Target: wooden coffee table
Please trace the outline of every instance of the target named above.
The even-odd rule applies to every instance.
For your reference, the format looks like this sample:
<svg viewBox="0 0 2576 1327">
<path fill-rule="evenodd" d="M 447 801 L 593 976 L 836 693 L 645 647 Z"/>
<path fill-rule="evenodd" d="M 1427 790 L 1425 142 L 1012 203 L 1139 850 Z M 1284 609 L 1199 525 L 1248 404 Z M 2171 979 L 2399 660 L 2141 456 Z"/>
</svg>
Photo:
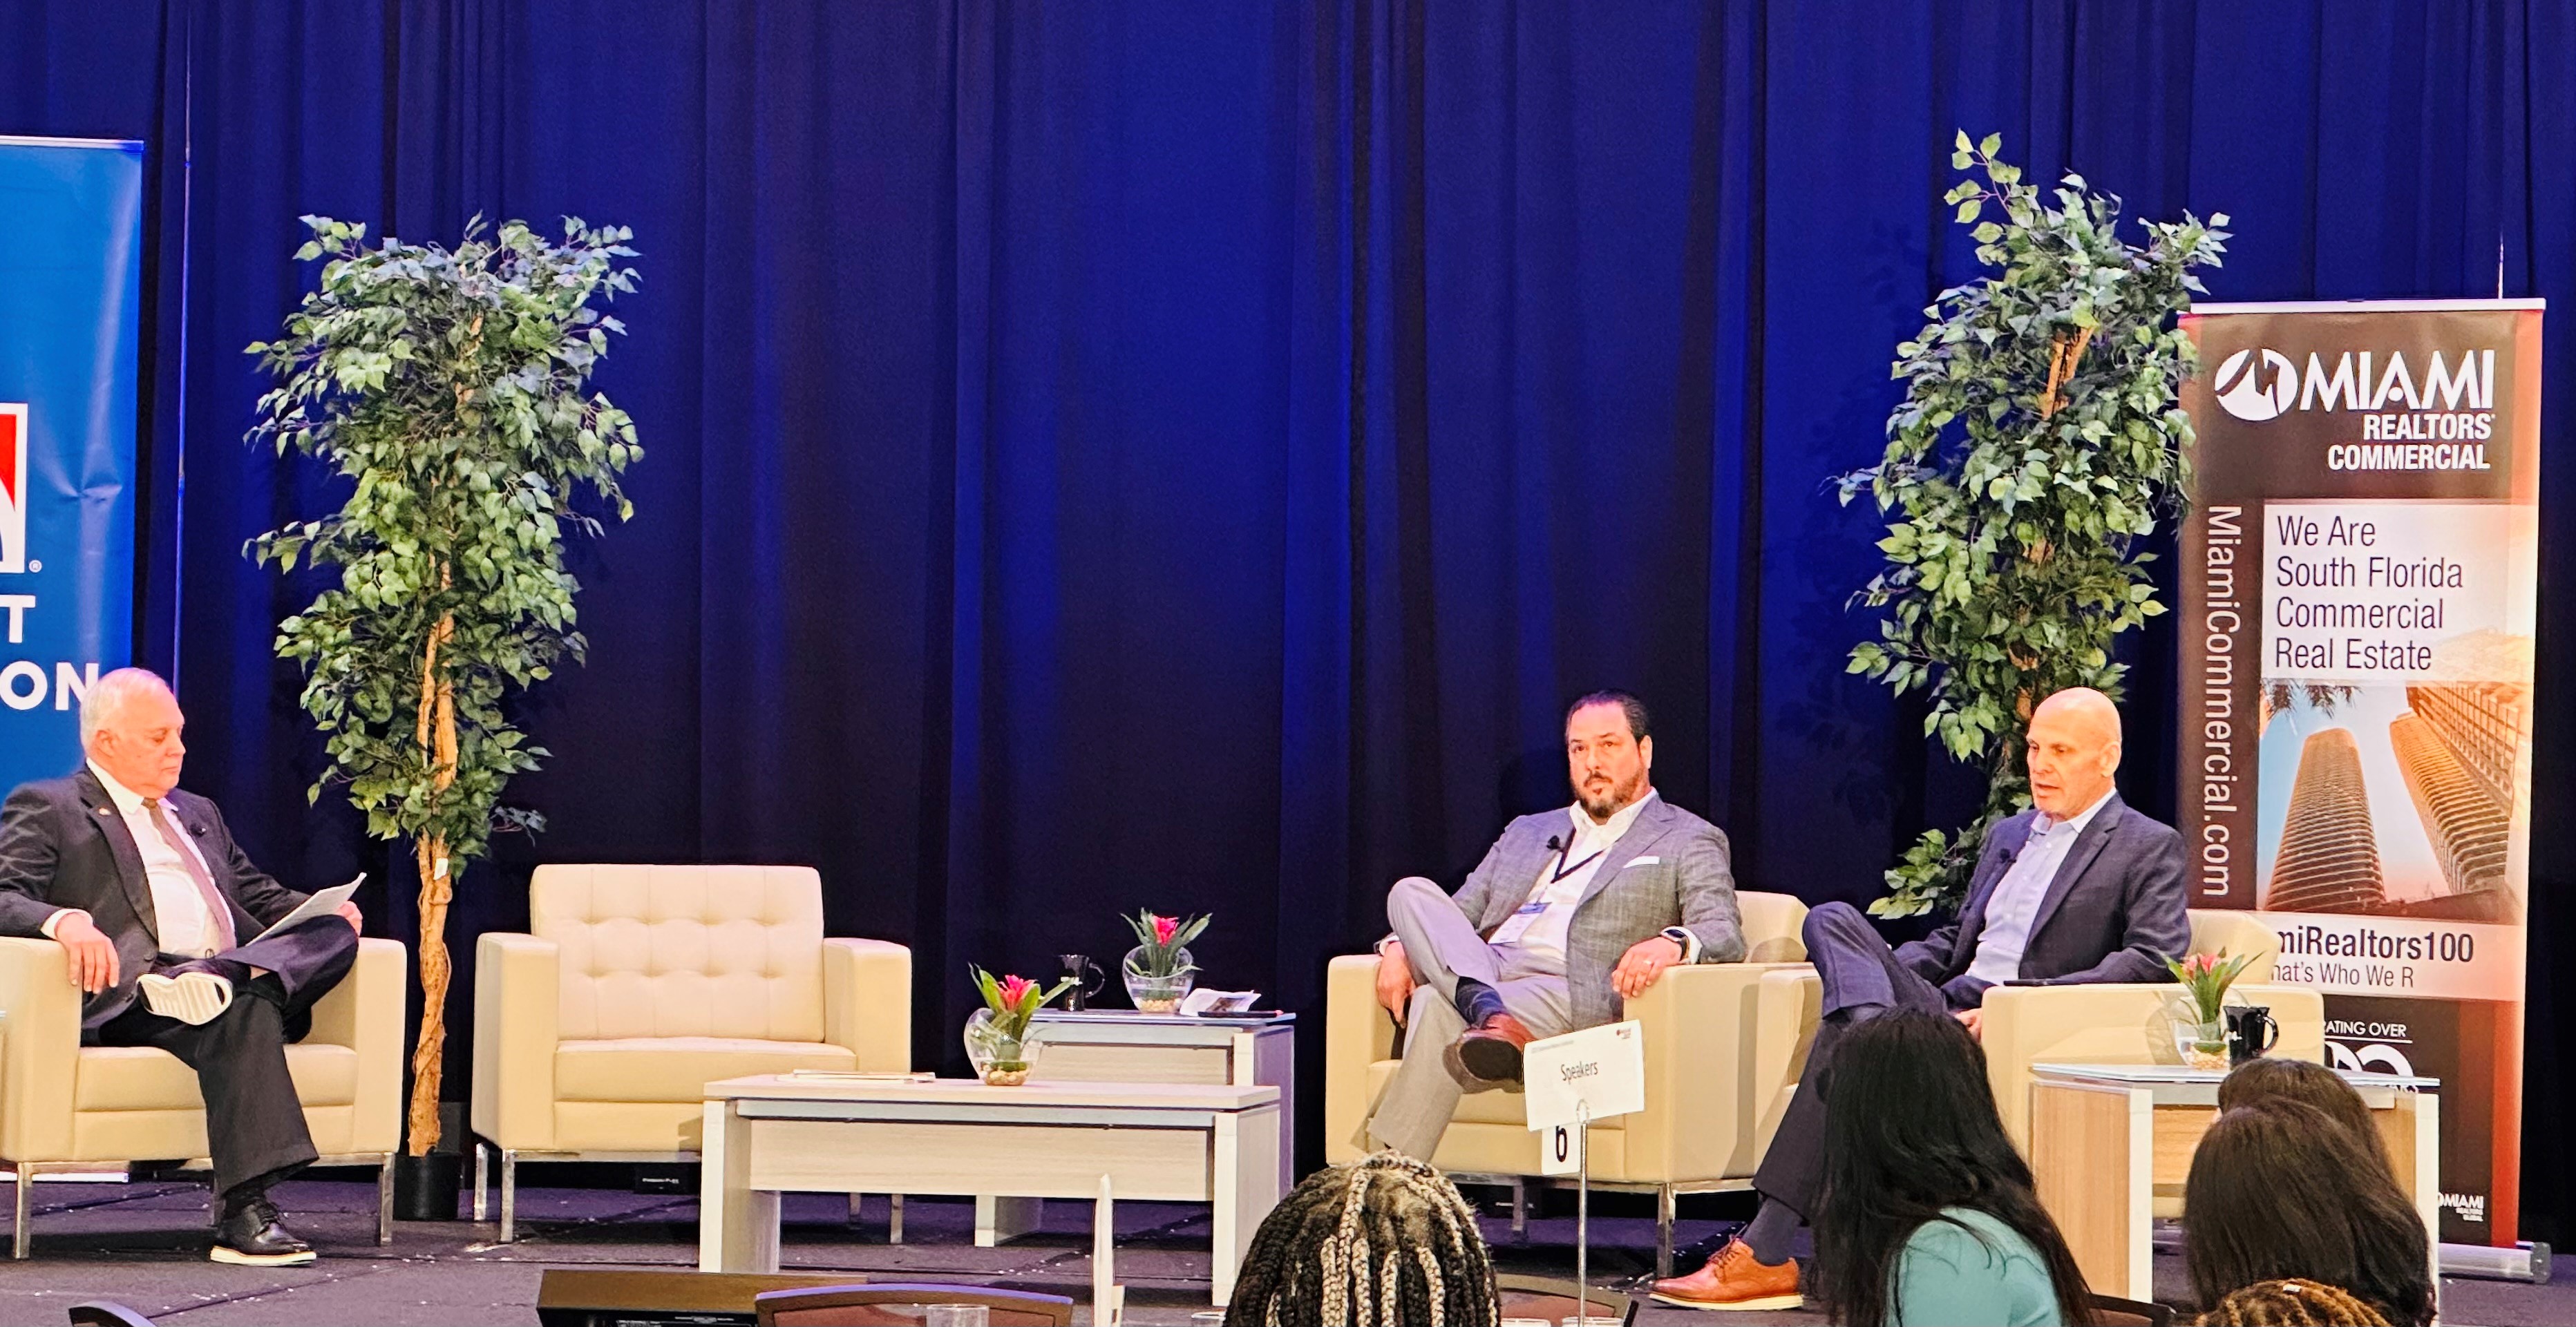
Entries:
<svg viewBox="0 0 2576 1327">
<path fill-rule="evenodd" d="M 778 1268 L 779 1194 L 794 1191 L 1095 1199 L 1105 1176 L 1116 1199 L 1212 1203 L 1212 1301 L 1229 1302 L 1240 1261 L 1260 1222 L 1279 1201 L 1283 1136 L 1277 1087 L 1037 1081 L 1011 1089 L 965 1080 L 903 1081 L 788 1074 L 749 1076 L 706 1085 L 699 1265 L 704 1271 L 773 1272 Z"/>
<path fill-rule="evenodd" d="M 2217 1091 L 2227 1072 L 2166 1065 L 2034 1063 L 2030 1161 L 2039 1197 L 2058 1224 L 2089 1284 L 2103 1293 L 2141 1301 L 2152 1299 L 2152 1208 L 2157 1197 L 2179 1197 L 2200 1137 L 2216 1116 Z M 2369 1073 L 2341 1073 L 2370 1109 L 2396 1169 L 2399 1186 L 2415 1204 L 2428 1232 L 2438 1231 L 2438 1079 Z M 2434 1284 L 2438 1286 L 2438 1244 L 2432 1245 Z"/>
</svg>

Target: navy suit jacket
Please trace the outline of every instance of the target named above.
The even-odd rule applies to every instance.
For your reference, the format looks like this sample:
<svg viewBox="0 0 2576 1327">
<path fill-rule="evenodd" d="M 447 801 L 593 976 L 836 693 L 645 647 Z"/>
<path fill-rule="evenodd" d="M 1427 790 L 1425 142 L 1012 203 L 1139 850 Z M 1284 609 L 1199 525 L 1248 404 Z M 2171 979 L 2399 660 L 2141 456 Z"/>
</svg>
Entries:
<svg viewBox="0 0 2576 1327">
<path fill-rule="evenodd" d="M 2021 980 L 2062 983 L 2158 982 L 2171 979 L 2162 956 L 2182 956 L 2190 940 L 2183 840 L 2174 829 L 2130 808 L 2114 791 L 2072 845 L 2043 897 L 2019 966 Z M 1986 923 L 1987 906 L 1995 890 L 2028 839 L 2039 812 L 2029 809 L 1996 825 L 1985 838 L 1966 905 L 1956 923 L 1896 949 L 1898 961 L 1942 990 L 1953 1008 L 1976 1008 L 1988 984 L 1967 974 Z"/>
<path fill-rule="evenodd" d="M 83 909 L 117 948 L 119 983 L 85 1000 L 82 1026 L 93 1030 L 120 1014 L 136 1000 L 136 982 L 160 951 L 152 895 L 133 836 L 100 781 L 85 768 L 69 777 L 28 782 L 12 791 L 0 808 L 0 935 L 39 936 L 42 924 L 61 908 Z M 180 828 L 190 836 L 231 909 L 236 934 L 246 941 L 306 899 L 258 869 L 237 845 L 212 801 L 174 789 L 164 801 Z"/>
</svg>

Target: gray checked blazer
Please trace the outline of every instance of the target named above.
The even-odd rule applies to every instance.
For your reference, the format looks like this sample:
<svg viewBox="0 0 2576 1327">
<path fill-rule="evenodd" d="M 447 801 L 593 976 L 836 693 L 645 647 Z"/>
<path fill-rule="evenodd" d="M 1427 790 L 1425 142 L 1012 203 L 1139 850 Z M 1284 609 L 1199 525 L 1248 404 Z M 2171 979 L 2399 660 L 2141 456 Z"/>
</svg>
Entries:
<svg viewBox="0 0 2576 1327">
<path fill-rule="evenodd" d="M 1608 852 L 1576 906 L 1567 934 L 1567 978 L 1571 1011 L 1578 1028 L 1618 1021 L 1624 1003 L 1611 986 L 1612 972 L 1627 949 L 1675 925 L 1689 930 L 1700 942 L 1699 962 L 1740 962 L 1746 953 L 1731 873 L 1728 839 L 1716 826 L 1655 797 Z M 1565 808 L 1514 819 L 1452 898 L 1479 933 L 1489 936 L 1524 903 L 1554 855 L 1548 839 L 1570 837 L 1572 828 Z"/>
</svg>

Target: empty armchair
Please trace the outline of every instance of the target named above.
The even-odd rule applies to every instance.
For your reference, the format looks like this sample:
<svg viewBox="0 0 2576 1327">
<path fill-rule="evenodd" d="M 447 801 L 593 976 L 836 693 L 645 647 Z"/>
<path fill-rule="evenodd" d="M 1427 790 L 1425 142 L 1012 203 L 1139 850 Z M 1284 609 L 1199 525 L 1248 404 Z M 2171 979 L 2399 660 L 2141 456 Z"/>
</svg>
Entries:
<svg viewBox="0 0 2576 1327">
<path fill-rule="evenodd" d="M 208 1163 L 203 1101 L 195 1072 L 160 1048 L 81 1046 L 81 992 L 70 983 L 64 948 L 51 940 L 0 937 L 0 1134 L 0 1158 L 15 1171 L 13 1254 L 28 1257 L 31 1183 L 44 1170 L 101 1170 L 141 1162 Z M 405 947 L 391 940 L 364 939 L 350 973 L 313 1007 L 309 1035 L 287 1049 L 288 1064 L 322 1165 L 375 1165 L 379 1174 L 378 1242 L 391 1241 L 392 1159 L 400 1144 L 406 977 Z"/>
<path fill-rule="evenodd" d="M 1675 1194 L 1746 1187 L 1787 1086 L 1773 1080 L 1803 1061 L 1802 1044 L 1763 1047 L 1761 1001 L 1765 974 L 1808 972 L 1799 935 L 1807 907 L 1792 896 L 1740 891 L 1737 896 L 1748 953 L 1745 963 L 1678 966 L 1668 969 L 1646 993 L 1626 1003 L 1626 1016 L 1643 1024 L 1647 1082 L 1647 1110 L 1593 1125 L 1590 1169 L 1594 1184 L 1652 1191 L 1658 1195 L 1659 1266 L 1668 1268 Z M 1338 1164 L 1362 1155 L 1364 1126 L 1397 1066 L 1396 1025 L 1375 999 L 1376 955 L 1336 957 L 1329 969 L 1326 1013 L 1325 1160 Z M 1496 1091 L 1466 1095 L 1431 1161 L 1454 1175 L 1520 1178 L 1541 1174 L 1540 1139 L 1528 1130 L 1520 1091 Z M 1812 1018 L 1803 1030 L 1791 1018 L 1770 1020 L 1792 1040 L 1812 1033 Z"/>
<path fill-rule="evenodd" d="M 476 1217 L 484 1213 L 486 1147 L 499 1151 L 502 1241 L 515 1238 L 515 1166 L 522 1159 L 664 1162 L 696 1158 L 705 1083 L 744 1075 L 808 1070 L 900 1071 L 910 1069 L 910 953 L 888 941 L 824 938 L 819 875 L 806 867 L 605 865 L 547 865 L 537 869 L 530 888 L 531 932 L 485 934 L 478 940 L 471 1126 L 477 1141 Z"/>
</svg>

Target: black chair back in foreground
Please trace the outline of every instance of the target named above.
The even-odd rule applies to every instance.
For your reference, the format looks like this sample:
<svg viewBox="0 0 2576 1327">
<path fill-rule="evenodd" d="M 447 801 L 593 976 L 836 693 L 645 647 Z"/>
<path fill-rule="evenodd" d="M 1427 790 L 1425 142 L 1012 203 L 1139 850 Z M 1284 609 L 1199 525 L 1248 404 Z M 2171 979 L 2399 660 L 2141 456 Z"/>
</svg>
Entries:
<svg viewBox="0 0 2576 1327">
<path fill-rule="evenodd" d="M 935 1283 L 881 1283 L 773 1291 L 756 1296 L 754 1307 L 760 1327 L 893 1327 L 924 1322 L 923 1309 L 938 1304 L 972 1304 L 986 1306 L 992 1327 L 1069 1327 L 1073 1320 L 1073 1301 L 1067 1297 L 978 1286 Z"/>
</svg>

